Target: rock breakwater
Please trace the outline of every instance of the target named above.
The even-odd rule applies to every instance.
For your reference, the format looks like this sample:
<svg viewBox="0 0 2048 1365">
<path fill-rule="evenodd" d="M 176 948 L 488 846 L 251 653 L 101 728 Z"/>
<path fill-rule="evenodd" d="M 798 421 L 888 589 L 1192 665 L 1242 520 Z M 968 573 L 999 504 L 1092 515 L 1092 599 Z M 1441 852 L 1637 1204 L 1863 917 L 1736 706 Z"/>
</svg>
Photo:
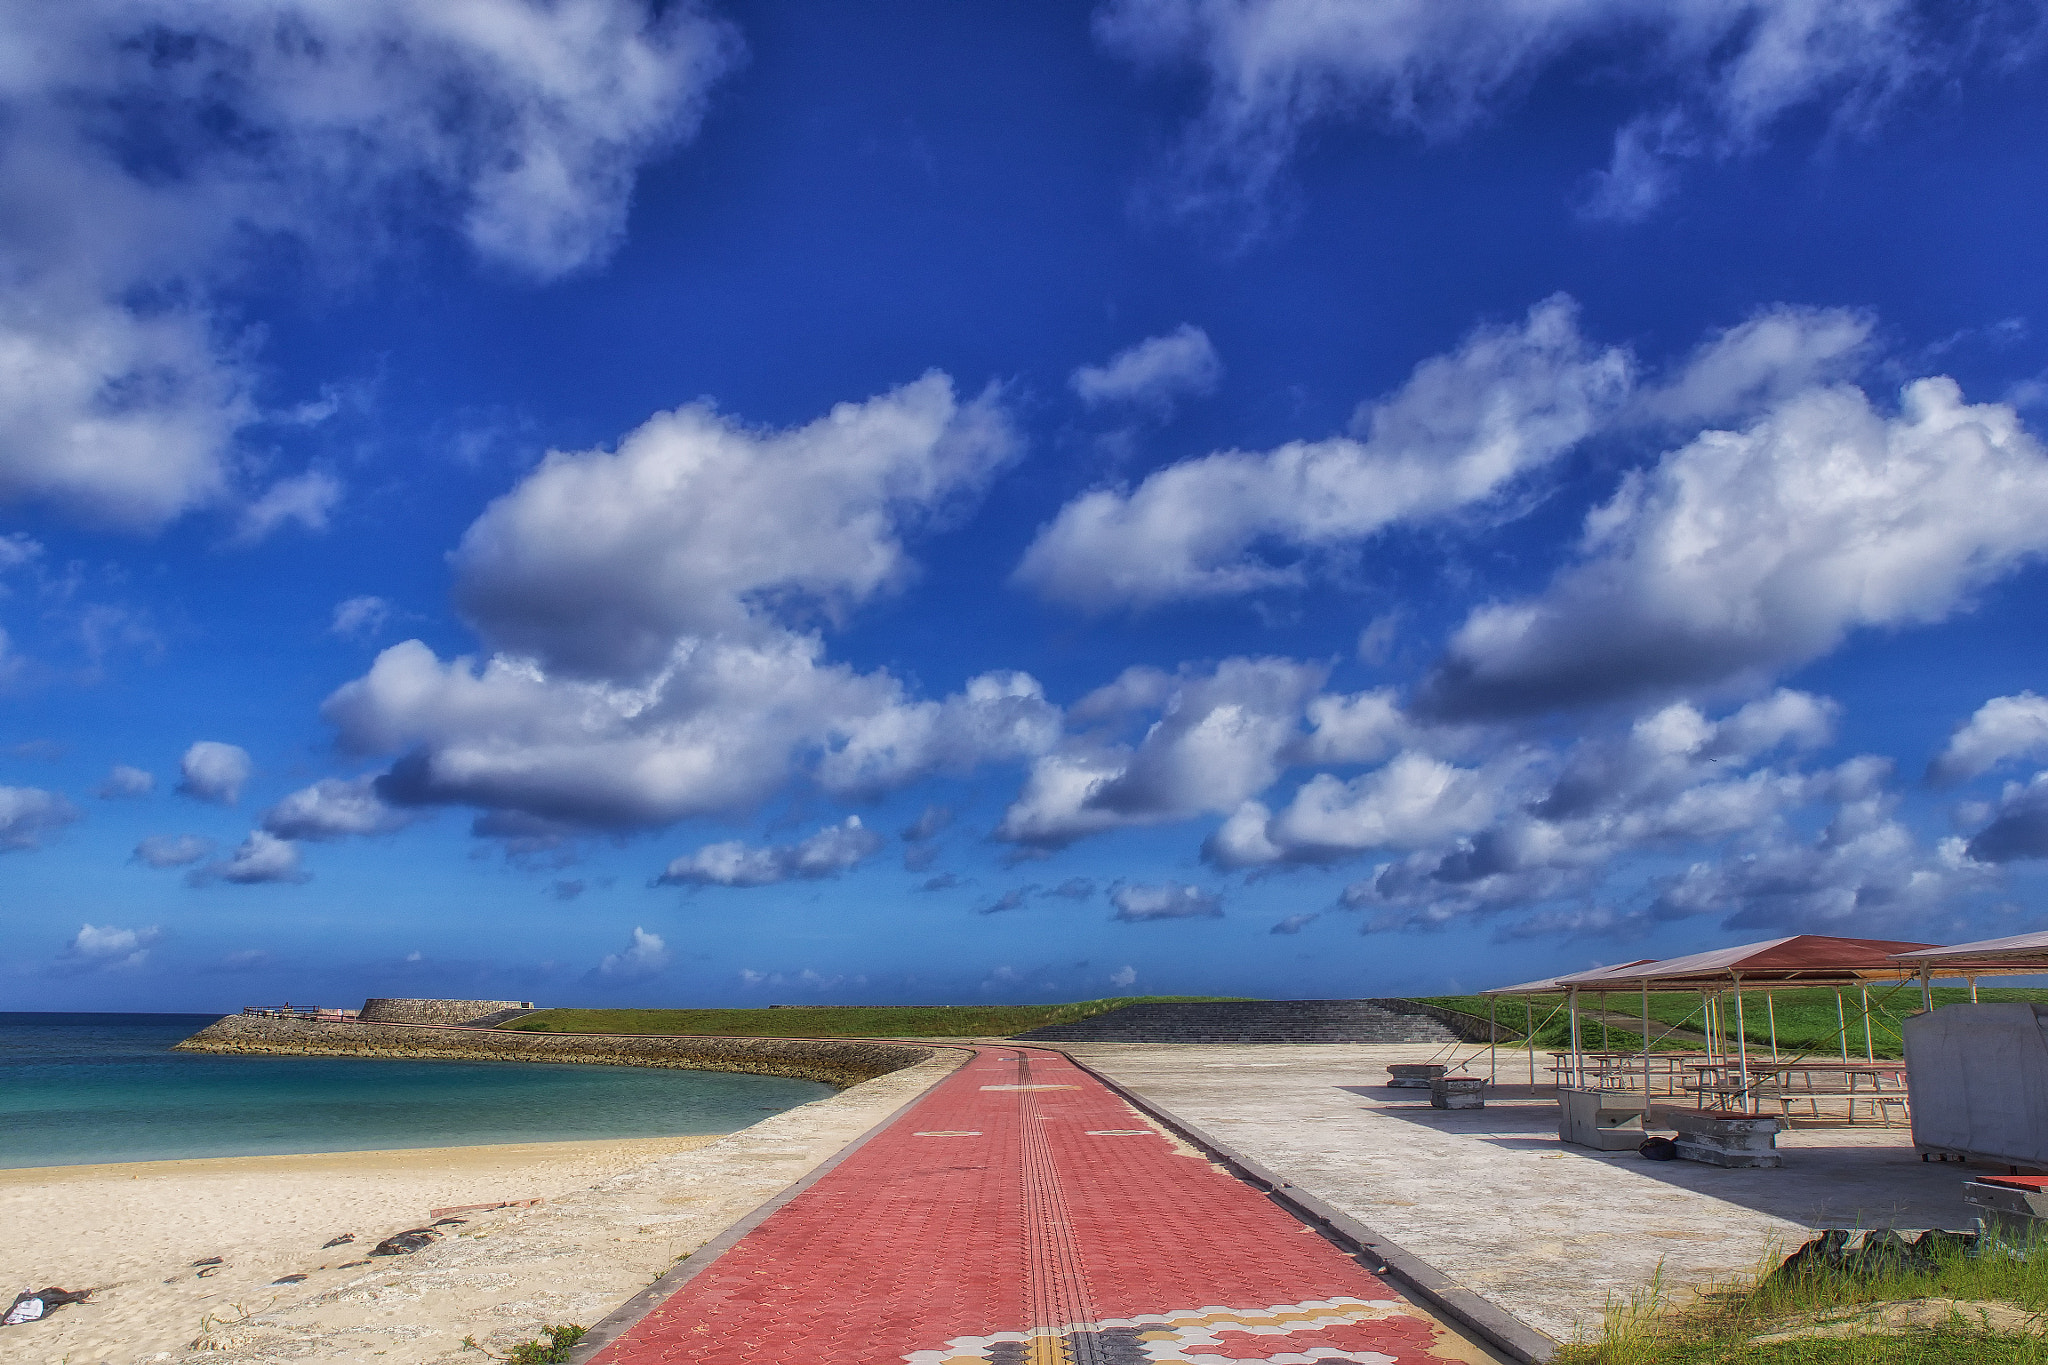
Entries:
<svg viewBox="0 0 2048 1365">
<path fill-rule="evenodd" d="M 913 1066 L 934 1056 L 934 1047 L 849 1040 L 558 1034 L 228 1015 L 176 1045 L 176 1050 L 211 1053 L 423 1058 L 638 1066 L 755 1073 L 818 1081 L 844 1088 Z"/>
</svg>

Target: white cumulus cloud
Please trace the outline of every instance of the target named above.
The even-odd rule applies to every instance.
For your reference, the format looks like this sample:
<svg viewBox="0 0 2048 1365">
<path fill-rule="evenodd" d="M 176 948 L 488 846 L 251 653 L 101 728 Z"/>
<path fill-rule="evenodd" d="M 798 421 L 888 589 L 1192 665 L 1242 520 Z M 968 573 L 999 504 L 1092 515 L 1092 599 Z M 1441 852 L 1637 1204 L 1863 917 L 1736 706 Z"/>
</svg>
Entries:
<svg viewBox="0 0 2048 1365">
<path fill-rule="evenodd" d="M 66 826 L 82 818 L 76 808 L 60 794 L 37 788 L 0 786 L 0 852 L 33 850 L 41 847 L 45 841 Z"/>
<path fill-rule="evenodd" d="M 1197 887 L 1172 881 L 1156 884 L 1120 884 L 1110 892 L 1110 901 L 1114 908 L 1113 920 L 1129 922 L 1143 922 L 1176 919 L 1203 918 L 1220 918 L 1223 914 L 1221 898 Z"/>
<path fill-rule="evenodd" d="M 277 883 L 300 883 L 310 880 L 312 874 L 303 868 L 299 847 L 294 843 L 259 829 L 252 831 L 227 857 L 194 869 L 187 877 L 187 882 L 197 887 L 221 881 L 241 885 Z"/>
<path fill-rule="evenodd" d="M 1422 693 L 1422 709 L 1443 717 L 1510 714 L 1760 676 L 1826 654 L 1853 629 L 1935 623 L 1966 607 L 1971 593 L 2048 549 L 2048 457 L 2008 406 L 1965 403 L 1954 381 L 1934 377 L 1908 385 L 1896 416 L 1879 412 L 1861 390 L 1842 384 L 1798 393 L 1743 430 L 1707 432 L 1626 479 L 1617 495 L 1588 515 L 1577 561 L 1559 573 L 1541 597 L 1477 608 L 1457 632 Z"/>
<path fill-rule="evenodd" d="M 1346 782 L 1326 773 L 1310 777 L 1276 816 L 1256 801 L 1242 805 L 1205 845 L 1205 856 L 1222 867 L 1239 867 L 1277 861 L 1314 862 L 1339 860 L 1368 850 L 1416 848 L 1469 834 L 1491 822 L 1511 787 L 1515 763 L 1500 765 L 1506 771 L 1460 768 L 1429 755 L 1405 751 L 1377 770 Z"/>
<path fill-rule="evenodd" d="M 900 532 L 974 497 L 1018 446 L 992 391 L 963 404 L 946 377 L 935 373 L 861 403 L 844 403 L 808 426 L 785 431 L 752 430 L 700 403 L 655 416 L 627 436 L 615 451 L 555 452 L 471 525 L 455 555 L 458 603 L 491 645 L 572 676 L 637 677 L 664 665 L 680 637 L 759 632 L 766 625 L 760 603 L 807 604 L 829 618 L 902 584 L 913 571 Z"/>
<path fill-rule="evenodd" d="M 286 840 L 321 840 L 390 833 L 412 822 L 417 813 L 392 808 L 377 795 L 375 775 L 349 780 L 326 778 L 290 794 L 263 813 L 260 823 L 264 831 Z"/>
<path fill-rule="evenodd" d="M 367 639 L 380 633 L 391 618 L 391 604 L 383 598 L 371 595 L 363 595 L 347 599 L 335 605 L 329 629 L 333 635 L 351 639 Z"/>
<path fill-rule="evenodd" d="M 132 859 L 152 868 L 161 869 L 190 866 L 203 860 L 213 852 L 214 845 L 211 840 L 198 836 L 188 835 L 174 836 L 152 835 L 140 841 L 131 855 Z"/>
<path fill-rule="evenodd" d="M 246 545 L 261 542 L 283 525 L 296 524 L 303 530 L 314 532 L 325 530 L 331 513 L 343 496 L 343 486 L 336 477 L 323 471 L 314 470 L 278 480 L 242 509 L 234 539 L 236 543 Z"/>
<path fill-rule="evenodd" d="M 670 965 L 671 955 L 662 937 L 636 925 L 624 950 L 604 956 L 593 974 L 599 979 L 620 982 L 641 980 L 660 974 Z"/>
<path fill-rule="evenodd" d="M 147 960 L 151 946 L 162 937 L 161 930 L 155 926 L 134 929 L 85 923 L 60 955 L 55 970 L 59 975 L 76 975 L 98 971 L 132 970 L 141 967 Z"/>
<path fill-rule="evenodd" d="M 718 842 L 671 861 L 657 881 L 665 885 L 714 885 L 748 888 L 793 880 L 820 880 L 840 876 L 879 850 L 884 842 L 879 834 L 865 827 L 858 816 L 848 816 L 842 824 L 828 827 L 795 844 L 754 847 L 739 841 Z"/>
<path fill-rule="evenodd" d="M 1171 465 L 1148 476 L 1135 490 L 1099 489 L 1071 501 L 1035 538 L 1016 570 L 1015 580 L 1047 597 L 1097 611 L 1237 593 L 1302 580 L 1301 564 L 1274 562 L 1257 552 L 1266 543 L 1312 552 L 1356 544 L 1397 522 L 1443 516 L 1496 496 L 1518 477 L 1558 457 L 1594 430 L 1628 392 L 1632 366 L 1625 351 L 1593 348 L 1579 335 L 1574 304 L 1560 295 L 1536 305 L 1520 325 L 1479 328 L 1454 352 L 1422 362 L 1398 392 L 1358 413 L 1357 434 L 1290 443 L 1268 452 L 1223 451 Z"/>
<path fill-rule="evenodd" d="M 2017 860 L 2048 857 L 2048 773 L 2037 773 L 2027 783 L 2011 782 L 2006 784 L 1999 800 L 1992 809 L 1990 822 L 1967 843 L 1967 855 L 1974 861 L 1986 863 L 2005 863 Z"/>
<path fill-rule="evenodd" d="M 2021 28 L 2032 16 L 2027 6 L 1978 0 L 1935 25 L 1909 0 L 1745 0 L 1721 5 L 1672 0 L 1622 6 L 1603 0 L 1565 0 L 1469 6 L 1426 0 L 1109 0 L 1096 12 L 1095 34 L 1107 48 L 1147 68 L 1196 69 L 1208 84 L 1207 106 L 1190 127 L 1166 177 L 1170 205 L 1185 212 L 1257 212 L 1308 129 L 1355 118 L 1442 141 L 1500 114 L 1543 73 L 1579 57 L 1646 89 L 1647 105 L 1615 134 L 1615 158 L 1597 182 L 1588 208 L 1600 217 L 1639 218 L 1670 192 L 1678 159 L 1747 153 L 1794 110 L 1819 109 L 1838 130 L 1867 130 L 1905 88 L 1964 73 L 1975 54 L 2009 55 L 1994 38 L 2004 19 Z"/>
<path fill-rule="evenodd" d="M 1079 367 L 1070 377 L 1070 387 L 1089 408 L 1119 403 L 1167 411 L 1181 397 L 1212 393 L 1222 376 L 1222 364 L 1205 330 L 1187 323 L 1172 332 L 1148 338 L 1116 354 L 1104 365 Z"/>
<path fill-rule="evenodd" d="M 242 790 L 254 770 L 250 755 L 238 746 L 216 741 L 197 741 L 190 746 L 181 759 L 181 780 L 178 791 L 199 800 L 217 804 L 232 805 L 238 801 Z"/>
<path fill-rule="evenodd" d="M 1163 712 L 1135 745 L 1099 743 L 1086 735 L 1036 760 L 995 833 L 1000 840 L 1051 849 L 1090 835 L 1180 820 L 1202 813 L 1227 811 L 1276 780 L 1301 737 L 1302 711 L 1324 680 L 1324 667 L 1285 659 L 1226 659 L 1207 672 L 1172 678 L 1137 669 L 1106 689 L 1075 708 L 1088 714 L 1104 714 L 1140 697 Z"/>
<path fill-rule="evenodd" d="M 1971 779 L 2012 758 L 2037 759 L 2048 754 L 2048 699 L 2028 690 L 2015 695 L 1992 698 L 1981 706 L 1966 723 L 1954 733 L 1945 749 L 1930 766 L 1929 776 L 1938 782 L 1953 783 Z"/>
<path fill-rule="evenodd" d="M 867 796 L 935 772 L 1038 753 L 1058 736 L 1058 719 L 1033 678 L 1012 672 L 981 675 L 950 698 L 915 700 L 892 674 L 831 664 L 811 621 L 830 619 L 903 583 L 914 571 L 903 535 L 952 515 L 1016 450 L 1014 436 L 992 393 L 964 403 L 936 373 L 865 402 L 843 404 L 809 426 L 775 432 L 748 427 L 700 405 L 654 417 L 611 451 L 557 452 L 476 520 L 455 555 L 459 601 L 494 653 L 443 661 L 417 640 L 384 649 L 365 676 L 338 688 L 322 710 L 352 752 L 403 755 L 376 789 L 392 805 L 461 803 L 572 827 L 638 827 L 748 809 L 799 772 L 831 792 Z"/>
<path fill-rule="evenodd" d="M 148 530 L 198 506 L 247 500 L 240 536 L 251 539 L 286 521 L 322 522 L 339 489 L 325 474 L 290 475 L 255 494 L 233 441 L 252 420 L 257 337 L 244 331 L 229 303 L 253 241 L 288 242 L 340 277 L 396 233 L 429 225 L 458 232 L 482 260 L 547 279 L 601 260 L 620 238 L 638 166 L 693 133 L 710 87 L 738 56 L 733 30 L 689 4 L 650 7 L 637 0 L 210 0 L 86 0 L 0 8 L 0 49 L 22 57 L 0 68 L 0 251 L 12 262 L 0 291 L 0 499 L 49 501 L 91 522 Z"/>
</svg>

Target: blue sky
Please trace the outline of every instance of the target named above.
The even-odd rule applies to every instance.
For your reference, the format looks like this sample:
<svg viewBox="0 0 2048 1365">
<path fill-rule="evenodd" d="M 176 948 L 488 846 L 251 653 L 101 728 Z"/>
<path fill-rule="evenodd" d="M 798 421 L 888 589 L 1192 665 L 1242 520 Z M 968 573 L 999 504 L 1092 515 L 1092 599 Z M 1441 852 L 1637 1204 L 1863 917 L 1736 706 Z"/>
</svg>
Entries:
<svg viewBox="0 0 2048 1365">
<path fill-rule="evenodd" d="M 0 38 L 37 58 L 0 72 L 0 910 L 10 1008 L 177 1008 L 418 993 L 628 1004 L 1036 1000 L 1148 991 L 1340 996 L 1460 989 L 1796 931 L 1948 942 L 2038 928 L 2048 841 L 2048 654 L 2039 624 L 2048 523 L 2043 13 L 2036 4 L 1851 0 L 1465 6 L 1289 0 L 1099 0 L 1099 4 L 647 5 L 635 0 L 95 0 L 11 8 Z"/>
</svg>

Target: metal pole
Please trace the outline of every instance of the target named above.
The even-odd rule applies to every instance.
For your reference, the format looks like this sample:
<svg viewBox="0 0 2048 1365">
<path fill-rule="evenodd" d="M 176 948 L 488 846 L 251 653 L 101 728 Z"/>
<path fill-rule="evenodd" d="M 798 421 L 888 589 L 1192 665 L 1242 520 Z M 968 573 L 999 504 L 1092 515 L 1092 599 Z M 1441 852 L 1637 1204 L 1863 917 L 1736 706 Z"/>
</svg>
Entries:
<svg viewBox="0 0 2048 1365">
<path fill-rule="evenodd" d="M 1524 995 L 1523 999 L 1525 1008 L 1525 1043 L 1528 1063 L 1529 1083 L 1533 1091 L 1536 1085 L 1536 1076 L 1534 1062 L 1533 997 Z"/>
<path fill-rule="evenodd" d="M 1874 1047 L 1870 1017 L 1868 986 L 1865 984 L 1860 987 L 1862 1016 L 1866 1043 L 1866 1052 L 1867 1060 L 1874 1062 Z"/>
<path fill-rule="evenodd" d="M 1974 975 L 1967 978 L 1970 992 L 1970 1003 L 1975 1004 L 1979 1003 L 1978 998 L 1978 984 L 1977 979 Z"/>
<path fill-rule="evenodd" d="M 1581 1067 L 1581 1024 L 1578 1011 L 1578 988 L 1573 986 L 1568 989 L 1568 1002 L 1570 1031 L 1571 1065 L 1570 1075 L 1572 1086 L 1582 1086 Z"/>
<path fill-rule="evenodd" d="M 1835 992 L 1837 998 L 1838 1030 L 1842 1060 L 1846 1064 L 1849 1059 L 1845 1014 L 1841 987 L 1836 987 Z"/>
<path fill-rule="evenodd" d="M 1743 997 L 1738 973 L 1735 978 L 1736 1032 L 1740 1080 L 1745 1113 L 1750 1108 L 1750 1082 L 1746 1054 L 1746 1028 Z"/>
<path fill-rule="evenodd" d="M 1773 993 L 1766 990 L 1767 1015 L 1769 1020 L 1770 1043 L 1773 1062 L 1780 1060 L 1775 1024 L 1774 999 Z"/>
<path fill-rule="evenodd" d="M 1641 997 L 1643 1033 L 1643 1076 L 1646 1122 L 1651 1090 L 1651 1044 L 1648 978 L 1642 982 Z"/>
<path fill-rule="evenodd" d="M 1497 999 L 1489 996 L 1489 1085 L 1497 1084 L 1497 1046 L 1498 1042 L 1497 1025 Z"/>
<path fill-rule="evenodd" d="M 1923 966 L 1920 973 L 1920 978 L 1923 1000 L 1923 1011 L 1931 1013 L 1934 1008 L 1931 995 L 1931 967 Z"/>
</svg>

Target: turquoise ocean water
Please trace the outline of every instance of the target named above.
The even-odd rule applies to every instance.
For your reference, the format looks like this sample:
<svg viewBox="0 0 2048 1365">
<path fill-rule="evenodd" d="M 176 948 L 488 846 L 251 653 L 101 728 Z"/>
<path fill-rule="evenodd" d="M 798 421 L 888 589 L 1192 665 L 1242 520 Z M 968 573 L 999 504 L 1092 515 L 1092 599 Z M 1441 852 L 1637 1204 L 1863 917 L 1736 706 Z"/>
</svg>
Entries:
<svg viewBox="0 0 2048 1365">
<path fill-rule="evenodd" d="M 214 1015 L 0 1013 L 0 1168 L 229 1156 L 729 1132 L 833 1091 L 821 1083 L 745 1074 L 584 1065 L 205 1055 L 172 1052 L 172 1045 L 213 1021 Z"/>
</svg>

